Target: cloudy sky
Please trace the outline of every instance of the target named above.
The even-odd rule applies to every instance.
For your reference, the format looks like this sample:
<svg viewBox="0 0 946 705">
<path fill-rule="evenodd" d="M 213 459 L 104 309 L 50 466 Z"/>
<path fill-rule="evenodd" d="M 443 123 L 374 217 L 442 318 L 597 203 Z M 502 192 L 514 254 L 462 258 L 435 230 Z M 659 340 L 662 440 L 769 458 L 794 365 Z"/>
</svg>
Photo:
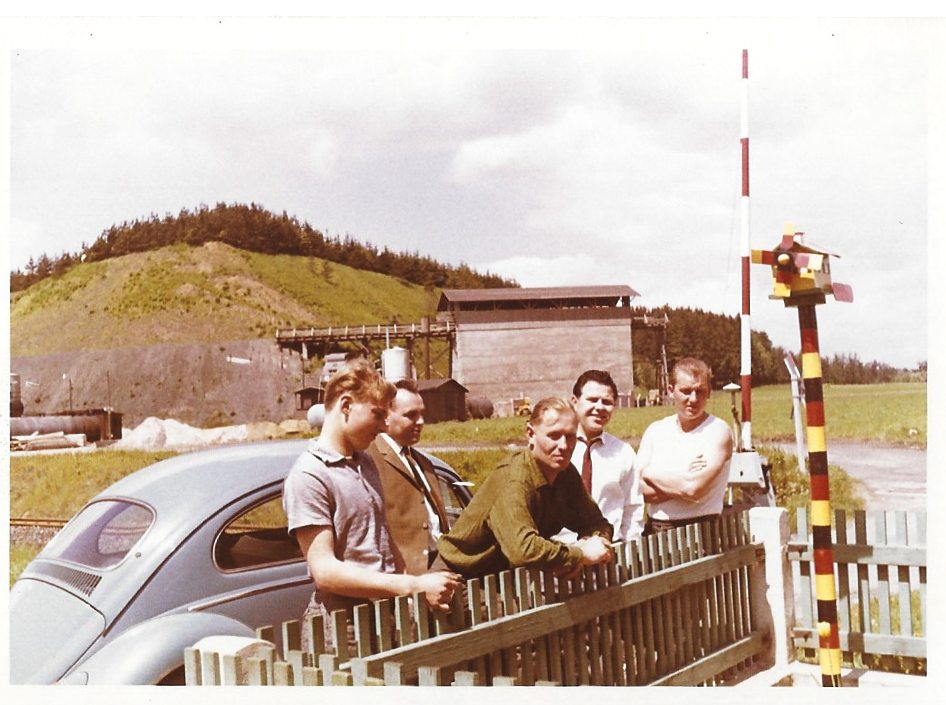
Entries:
<svg viewBox="0 0 946 705">
<path fill-rule="evenodd" d="M 275 213 L 287 212 L 325 232 L 500 274 L 528 286 L 628 284 L 641 294 L 636 304 L 683 306 L 736 315 L 739 311 L 741 50 L 748 49 L 752 247 L 772 248 L 789 221 L 813 243 L 842 256 L 832 264 L 835 279 L 854 286 L 854 304 L 830 301 L 818 309 L 822 350 L 910 368 L 928 357 L 927 262 L 932 180 L 943 92 L 942 20 L 713 19 L 233 20 L 31 20 L 8 30 L 10 163 L 10 267 L 23 268 L 31 257 L 77 251 L 114 224 L 225 203 L 255 203 Z M 771 299 L 768 269 L 752 267 L 752 325 L 786 348 L 798 349 L 797 314 Z"/>
</svg>

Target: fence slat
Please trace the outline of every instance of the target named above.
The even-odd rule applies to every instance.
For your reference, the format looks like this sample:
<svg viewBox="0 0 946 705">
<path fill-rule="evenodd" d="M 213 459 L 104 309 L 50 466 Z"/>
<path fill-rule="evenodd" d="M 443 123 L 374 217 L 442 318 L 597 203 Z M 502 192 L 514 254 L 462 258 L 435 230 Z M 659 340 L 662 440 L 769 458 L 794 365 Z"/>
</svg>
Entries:
<svg viewBox="0 0 946 705">
<path fill-rule="evenodd" d="M 293 682 L 298 685 L 302 685 L 302 678 L 303 668 L 310 665 L 310 656 L 307 652 L 303 652 L 299 650 L 291 650 L 286 655 L 286 661 L 289 665 L 293 674 Z"/>
<path fill-rule="evenodd" d="M 430 611 L 423 593 L 414 593 L 412 596 L 413 620 L 417 641 L 424 641 L 432 637 L 430 614 Z"/>
<path fill-rule="evenodd" d="M 458 671 L 455 675 L 452 685 L 459 686 L 476 686 L 481 684 L 482 680 L 480 674 L 473 672 Z"/>
<path fill-rule="evenodd" d="M 372 630 L 371 615 L 373 611 L 373 606 L 367 603 L 355 605 L 354 617 L 355 655 L 360 658 L 369 655 L 373 653 L 372 644 Z"/>
<path fill-rule="evenodd" d="M 533 580 L 539 578 L 537 573 L 530 575 L 529 571 L 523 568 L 518 568 L 514 571 L 515 595 L 519 608 L 518 612 L 524 612 L 535 606 L 531 584 Z M 529 640 L 520 646 L 521 652 L 519 675 L 519 681 L 524 685 L 533 685 L 536 679 L 535 672 L 536 660 L 534 656 L 538 646 L 533 640 Z"/>
<path fill-rule="evenodd" d="M 442 684 L 441 673 L 441 669 L 438 667 L 420 667 L 418 670 L 418 681 L 420 686 L 438 686 Z"/>
<path fill-rule="evenodd" d="M 656 599 L 653 609 L 657 612 L 653 621 L 655 648 L 658 655 L 656 666 L 656 673 L 665 674 L 671 671 L 674 665 L 672 642 L 668 637 L 667 623 L 671 617 L 670 612 L 669 597 L 665 593 Z M 655 544 L 652 554 L 658 567 L 658 572 L 664 568 L 666 532 L 661 532 L 653 536 L 648 537 L 649 541 L 653 540 Z"/>
<path fill-rule="evenodd" d="M 199 650 L 193 647 L 186 647 L 184 653 L 185 685 L 200 685 L 201 681 L 200 658 L 201 658 Z"/>
<path fill-rule="evenodd" d="M 870 617 L 870 598 L 871 594 L 869 570 L 867 565 L 857 563 L 857 613 L 859 624 L 858 631 L 862 633 L 869 632 L 871 628 Z M 867 519 L 865 510 L 856 510 L 854 516 L 855 543 L 859 545 L 867 545 Z M 803 624 L 808 625 L 812 622 L 804 622 Z"/>
<path fill-rule="evenodd" d="M 277 661 L 274 665 L 273 673 L 274 675 L 274 685 L 281 686 L 292 686 L 294 683 L 292 669 L 289 663 L 284 661 Z"/>
<path fill-rule="evenodd" d="M 879 603 L 879 633 L 887 635 L 892 634 L 891 624 L 890 575 L 888 565 L 877 565 L 878 583 L 876 592 Z M 874 542 L 879 545 L 888 545 L 887 528 L 887 511 L 875 512 L 875 531 Z"/>
<path fill-rule="evenodd" d="M 215 653 L 201 653 L 200 666 L 201 670 L 200 685 L 205 686 L 220 685 L 220 677 L 218 657 Z"/>
<path fill-rule="evenodd" d="M 317 667 L 311 666 L 305 666 L 302 670 L 302 680 L 301 685 L 306 686 L 320 686 L 324 685 L 324 682 L 321 671 Z"/>
<path fill-rule="evenodd" d="M 470 582 L 457 595 L 449 617 L 431 613 L 422 594 L 357 611 L 351 626 L 334 614 L 330 623 L 337 638 L 337 654 L 318 654 L 319 669 L 305 665 L 310 654 L 291 649 L 269 682 L 349 684 L 399 683 L 407 686 L 429 681 L 435 668 L 438 683 L 609 685 L 663 683 L 727 685 L 751 672 L 771 635 L 759 632 L 750 595 L 755 594 L 761 545 L 752 538 L 745 512 L 699 526 L 690 526 L 618 545 L 614 564 L 583 568 L 573 580 L 557 579 L 548 573 L 518 570 Z M 897 649 L 907 658 L 925 658 L 925 638 L 909 636 L 909 624 L 923 619 L 922 608 L 914 615 L 917 588 L 925 591 L 925 546 L 913 540 L 925 530 L 921 521 L 914 530 L 913 515 L 854 518 L 852 542 L 850 516 L 835 513 L 835 542 L 839 550 L 839 615 L 843 615 L 842 644 L 853 652 L 865 646 Z M 896 612 L 893 621 L 897 635 L 857 630 L 863 602 L 866 629 L 871 595 L 862 601 L 860 593 L 885 585 Z M 807 589 L 798 591 L 798 602 L 813 607 L 810 554 L 795 540 L 788 552 L 792 567 L 806 565 Z M 812 626 L 795 629 L 796 645 L 806 650 L 818 645 Z M 878 560 L 876 553 L 904 558 L 907 562 L 880 566 L 887 572 L 874 574 L 868 560 Z M 354 627 L 353 659 L 342 637 Z M 283 643 L 292 643 L 292 632 L 283 624 Z M 871 544 L 857 541 L 859 533 L 870 533 Z M 799 521 L 807 536 L 807 516 Z M 368 642 L 377 653 L 365 652 Z"/>
<path fill-rule="evenodd" d="M 834 510 L 834 525 L 835 539 L 833 548 L 836 568 L 835 574 L 837 589 L 837 606 L 838 626 L 839 630 L 851 631 L 851 622 L 852 606 L 850 584 L 850 571 L 849 564 L 843 561 L 843 551 L 839 551 L 840 547 L 848 545 L 848 531 L 846 516 L 844 510 Z"/>
<path fill-rule="evenodd" d="M 247 664 L 246 668 L 248 685 L 255 686 L 270 685 L 272 680 L 269 676 L 271 672 L 271 668 L 264 658 L 252 657 L 247 659 Z"/>
<path fill-rule="evenodd" d="M 898 606 L 899 610 L 899 624 L 896 633 L 909 636 L 912 632 L 912 612 L 909 568 L 905 566 L 898 566 L 896 573 Z M 904 546 L 908 545 L 907 522 L 907 516 L 905 511 L 893 511 L 894 539 L 898 546 Z"/>
<path fill-rule="evenodd" d="M 928 634 L 927 625 L 926 567 L 922 566 L 917 571 L 917 589 L 919 601 L 919 611 L 920 633 L 924 636 Z M 925 549 L 927 541 L 926 534 L 926 511 L 914 513 L 916 525 L 913 542 L 912 540 L 910 545 L 921 546 Z"/>
<path fill-rule="evenodd" d="M 378 649 L 378 652 L 382 652 L 387 651 L 393 648 L 394 624 L 394 618 L 393 605 L 391 599 L 381 599 L 374 602 L 375 616 L 375 626 Z"/>
<path fill-rule="evenodd" d="M 548 672 L 540 676 L 559 683 L 563 681 L 562 660 L 563 649 L 559 631 L 553 630 L 544 638 L 548 655 Z M 545 573 L 544 578 L 544 589 L 543 593 L 544 605 L 557 603 L 557 579 L 550 573 Z"/>
<path fill-rule="evenodd" d="M 406 596 L 399 596 L 394 599 L 395 625 L 398 645 L 402 646 L 414 643 L 413 632 L 410 615 L 410 602 Z"/>
<path fill-rule="evenodd" d="M 385 684 L 391 686 L 398 686 L 403 685 L 401 664 L 398 662 L 386 662 L 384 665 L 383 676 Z M 421 671 L 427 671 L 428 669 L 422 667 L 419 671 L 419 679 Z M 423 685 L 428 685 L 428 683 L 420 683 Z"/>
</svg>

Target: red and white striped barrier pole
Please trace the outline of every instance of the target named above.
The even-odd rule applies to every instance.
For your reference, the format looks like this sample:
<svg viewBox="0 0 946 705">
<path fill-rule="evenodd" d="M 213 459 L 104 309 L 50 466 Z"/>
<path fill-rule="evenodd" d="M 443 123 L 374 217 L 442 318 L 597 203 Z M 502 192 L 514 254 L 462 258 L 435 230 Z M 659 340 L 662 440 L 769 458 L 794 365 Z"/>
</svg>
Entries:
<svg viewBox="0 0 946 705">
<path fill-rule="evenodd" d="M 744 49 L 742 53 L 741 147 L 742 177 L 741 210 L 741 263 L 742 285 L 741 334 L 741 399 L 742 413 L 741 450 L 749 450 L 753 448 L 751 432 L 751 339 L 750 304 L 750 258 L 751 254 L 749 210 L 749 142 L 748 119 L 748 52 Z"/>
</svg>

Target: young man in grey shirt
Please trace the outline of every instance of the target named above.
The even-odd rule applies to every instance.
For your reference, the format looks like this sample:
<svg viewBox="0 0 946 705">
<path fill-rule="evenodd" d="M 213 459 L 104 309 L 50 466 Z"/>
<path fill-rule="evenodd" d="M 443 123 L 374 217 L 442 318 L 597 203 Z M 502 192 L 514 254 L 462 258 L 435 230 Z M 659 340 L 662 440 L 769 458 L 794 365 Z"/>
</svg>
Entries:
<svg viewBox="0 0 946 705">
<path fill-rule="evenodd" d="M 283 499 L 289 530 L 295 537 L 306 559 L 316 589 L 304 616 L 318 614 L 324 617 L 326 645 L 333 645 L 330 615 L 335 610 L 346 609 L 351 627 L 354 606 L 372 599 L 423 593 L 432 608 L 447 610 L 454 591 L 459 587 L 459 576 L 445 570 L 416 576 L 396 573 L 383 502 L 383 492 L 376 467 L 364 450 L 386 426 L 386 418 L 394 390 L 366 360 L 356 360 L 345 366 L 330 379 L 325 390 L 325 420 L 321 434 L 296 461 L 285 481 Z"/>
</svg>

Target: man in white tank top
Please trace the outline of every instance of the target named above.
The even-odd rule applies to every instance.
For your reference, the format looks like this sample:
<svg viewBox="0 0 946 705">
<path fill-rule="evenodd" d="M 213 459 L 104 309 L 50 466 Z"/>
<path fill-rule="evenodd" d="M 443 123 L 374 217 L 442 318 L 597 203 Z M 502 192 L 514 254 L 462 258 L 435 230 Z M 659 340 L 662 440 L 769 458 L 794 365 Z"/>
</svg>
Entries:
<svg viewBox="0 0 946 705">
<path fill-rule="evenodd" d="M 730 459 L 733 451 L 733 438 L 728 424 L 705 410 L 711 391 L 712 372 L 703 361 L 686 357 L 677 363 L 672 370 L 669 388 L 677 414 L 652 423 L 645 432 L 636 459 L 635 468 L 639 475 L 644 498 L 648 505 L 648 522 L 645 535 L 677 526 L 713 519 L 721 513 L 728 480 Z"/>
</svg>

